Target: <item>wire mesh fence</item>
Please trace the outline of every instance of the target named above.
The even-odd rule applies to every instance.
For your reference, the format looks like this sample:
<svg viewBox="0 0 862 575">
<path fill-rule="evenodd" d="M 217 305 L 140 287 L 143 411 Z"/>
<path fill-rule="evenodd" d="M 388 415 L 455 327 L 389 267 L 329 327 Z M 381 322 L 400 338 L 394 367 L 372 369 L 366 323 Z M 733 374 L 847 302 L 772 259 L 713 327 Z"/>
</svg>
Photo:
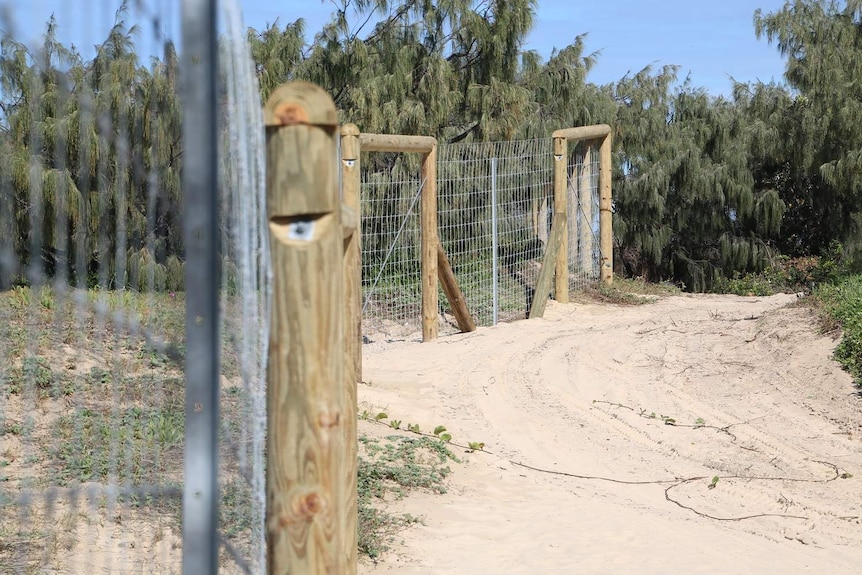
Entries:
<svg viewBox="0 0 862 575">
<path fill-rule="evenodd" d="M 555 207 L 553 187 L 553 139 L 438 145 L 438 228 L 441 241 L 477 326 L 525 318 L 533 301 Z M 420 326 L 421 311 L 418 200 L 421 189 L 418 165 L 394 155 L 381 159 L 366 153 L 362 175 L 363 286 L 365 303 L 362 329 L 370 340 L 380 336 L 415 338 Z M 574 145 L 568 160 L 568 188 L 567 197 L 570 291 L 574 293 L 599 280 L 599 157 L 597 145 Z M 441 334 L 458 330 L 441 292 L 439 315 Z"/>
<path fill-rule="evenodd" d="M 573 216 L 569 218 L 568 256 L 570 293 L 574 293 L 599 280 L 600 266 L 600 240 L 599 145 L 594 142 L 579 142 L 569 154 L 568 183 L 567 192 L 569 211 Z"/>
<path fill-rule="evenodd" d="M 370 339 L 376 339 L 380 333 L 392 336 L 408 336 L 416 331 L 421 317 L 420 264 L 420 196 L 423 183 L 419 176 L 418 166 L 408 157 L 391 154 L 363 154 L 361 165 L 370 167 L 363 170 L 361 195 L 362 227 L 363 333 Z"/>
<path fill-rule="evenodd" d="M 176 48 L 182 25 L 178 3 L 161 0 L 91 2 L 0 3 L 0 313 L 0 427 L 0 573 L 179 573 L 187 545 L 183 538 L 184 449 L 187 442 L 186 305 L 203 296 L 201 291 L 186 291 L 185 207 L 183 138 L 182 64 Z M 203 288 L 217 290 L 221 308 L 221 415 L 219 462 L 221 565 L 225 572 L 263 573 L 263 361 L 266 351 L 266 228 L 262 224 L 262 126 L 259 97 L 243 42 L 245 30 L 234 13 L 226 12 L 222 24 L 218 138 L 222 163 L 219 200 L 212 196 L 210 205 L 221 207 L 221 283 Z"/>
<path fill-rule="evenodd" d="M 470 310 L 479 326 L 525 317 L 534 296 L 535 284 L 548 236 L 553 193 L 552 140 L 521 141 L 440 146 L 438 218 L 441 242 L 449 258 Z"/>
</svg>

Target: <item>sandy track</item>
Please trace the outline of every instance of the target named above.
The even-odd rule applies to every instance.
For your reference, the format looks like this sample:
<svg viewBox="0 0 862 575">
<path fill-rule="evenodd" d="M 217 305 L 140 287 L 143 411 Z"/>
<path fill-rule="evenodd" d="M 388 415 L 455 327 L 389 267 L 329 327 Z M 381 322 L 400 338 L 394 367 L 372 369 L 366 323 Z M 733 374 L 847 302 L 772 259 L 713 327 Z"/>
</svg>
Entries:
<svg viewBox="0 0 862 575">
<path fill-rule="evenodd" d="M 425 525 L 405 531 L 402 542 L 378 565 L 362 565 L 362 573 L 710 573 L 856 573 L 862 561 L 862 401 L 845 373 L 829 358 L 836 341 L 816 333 L 810 311 L 794 305 L 796 296 L 780 295 L 767 298 L 741 298 L 730 296 L 677 296 L 637 308 L 587 304 L 551 305 L 544 320 L 507 324 L 430 343 L 367 344 L 360 403 L 429 429 L 443 423 L 458 441 L 483 441 L 491 454 L 467 454 L 452 476 L 450 493 L 442 496 L 416 494 L 396 504 L 397 509 L 424 516 Z M 613 480 L 586 479 L 543 473 L 519 466 L 515 462 L 547 470 Z M 713 476 L 721 477 L 714 489 L 708 487 Z M 677 425 L 667 425 L 660 417 L 671 417 Z"/>
</svg>

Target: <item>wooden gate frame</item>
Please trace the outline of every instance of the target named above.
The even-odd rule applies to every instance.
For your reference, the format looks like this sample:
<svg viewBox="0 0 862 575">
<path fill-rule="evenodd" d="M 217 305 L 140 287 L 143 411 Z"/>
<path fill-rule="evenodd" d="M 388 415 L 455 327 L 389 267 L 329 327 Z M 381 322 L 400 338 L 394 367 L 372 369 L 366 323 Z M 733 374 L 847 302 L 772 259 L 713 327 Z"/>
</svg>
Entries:
<svg viewBox="0 0 862 575">
<path fill-rule="evenodd" d="M 342 182 L 345 200 L 359 197 L 360 179 L 360 156 L 362 152 L 421 153 L 421 178 L 423 183 L 421 192 L 420 223 L 421 244 L 420 252 L 423 342 L 434 341 L 438 336 L 438 297 L 437 284 L 439 280 L 460 329 L 464 332 L 474 332 L 476 327 L 446 254 L 439 240 L 437 218 L 437 139 L 429 136 L 413 136 L 360 133 L 355 124 L 347 124 L 342 127 Z M 361 215 L 356 202 L 357 222 L 361 222 Z M 357 225 L 357 234 L 361 234 L 361 225 Z M 362 273 L 358 267 L 354 273 Z"/>
<path fill-rule="evenodd" d="M 567 211 L 568 161 L 568 142 L 598 142 L 600 146 L 599 186 L 600 190 L 600 280 L 608 286 L 613 282 L 612 205 L 612 178 L 611 161 L 612 139 L 610 126 L 605 124 L 558 130 L 551 135 L 554 141 L 554 211 Z M 560 241 L 556 262 L 555 298 L 558 302 L 565 303 L 569 302 L 568 233 L 564 233 Z"/>
</svg>

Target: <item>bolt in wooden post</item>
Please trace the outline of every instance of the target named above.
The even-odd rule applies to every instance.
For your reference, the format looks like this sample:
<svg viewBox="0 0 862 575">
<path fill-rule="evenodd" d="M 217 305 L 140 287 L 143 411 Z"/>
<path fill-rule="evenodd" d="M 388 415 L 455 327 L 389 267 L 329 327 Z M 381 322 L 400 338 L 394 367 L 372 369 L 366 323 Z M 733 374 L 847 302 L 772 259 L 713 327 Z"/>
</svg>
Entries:
<svg viewBox="0 0 862 575">
<path fill-rule="evenodd" d="M 422 157 L 421 177 L 424 184 L 421 197 L 421 271 L 422 313 L 423 342 L 428 342 L 436 339 L 438 335 L 438 280 L 437 251 L 438 237 L 437 214 L 437 148 L 436 144 Z"/>
<path fill-rule="evenodd" d="M 601 279 L 607 286 L 613 282 L 613 245 L 612 214 L 612 137 L 609 132 L 602 141 L 600 149 L 600 170 L 599 175 L 600 197 L 600 235 L 601 267 L 600 271 Z"/>
<path fill-rule="evenodd" d="M 561 303 L 569 303 L 568 270 L 568 213 L 567 200 L 568 178 L 568 142 L 566 138 L 554 136 L 554 214 L 561 213 L 567 216 L 564 220 L 565 228 L 560 231 L 562 235 L 557 252 L 555 283 L 555 300 Z"/>
<path fill-rule="evenodd" d="M 347 493 L 345 504 L 344 548 L 347 561 L 348 574 L 356 574 L 358 539 L 357 514 L 357 440 L 357 385 L 362 375 L 361 286 L 361 256 L 360 157 L 359 128 L 353 124 L 346 124 L 341 128 L 342 184 L 342 202 L 353 212 L 355 220 L 352 232 L 344 241 L 345 321 L 345 373 L 344 414 L 346 483 L 352 487 Z"/>
<path fill-rule="evenodd" d="M 344 503 L 347 499 L 347 474 L 344 469 L 344 335 L 343 246 L 336 160 L 336 111 L 333 101 L 319 86 L 300 82 L 283 85 L 273 93 L 264 108 L 267 131 L 267 197 L 273 272 L 273 291 L 268 382 L 267 485 L 267 515 L 268 571 L 271 575 L 342 574 L 346 569 L 342 529 L 344 529 Z"/>
</svg>

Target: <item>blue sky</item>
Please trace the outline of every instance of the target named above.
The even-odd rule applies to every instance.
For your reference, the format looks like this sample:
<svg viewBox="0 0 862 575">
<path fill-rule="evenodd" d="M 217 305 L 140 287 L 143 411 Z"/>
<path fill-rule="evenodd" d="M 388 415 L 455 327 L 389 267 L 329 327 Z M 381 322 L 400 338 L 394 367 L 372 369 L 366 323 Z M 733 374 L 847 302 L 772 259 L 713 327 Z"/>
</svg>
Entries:
<svg viewBox="0 0 862 575">
<path fill-rule="evenodd" d="M 536 26 L 528 40 L 527 48 L 536 50 L 547 59 L 553 49 L 568 46 L 578 34 L 588 33 L 586 44 L 588 52 L 600 51 L 598 62 L 587 80 L 601 84 L 617 80 L 629 72 L 637 72 L 647 65 L 675 64 L 680 66 L 680 80 L 690 73 L 693 85 L 705 87 L 713 94 L 729 94 L 731 87 L 730 75 L 740 81 L 780 81 L 785 66 L 776 48 L 754 36 L 753 15 L 757 7 L 768 13 L 782 7 L 785 0 L 664 0 L 657 2 L 646 0 L 539 0 Z M 327 18 L 331 10 L 331 2 L 318 0 L 297 0 L 290 2 L 271 0 L 240 0 L 246 21 L 250 26 L 259 27 L 278 18 L 283 24 L 303 17 L 307 22 L 307 31 L 312 35 Z"/>
<path fill-rule="evenodd" d="M 724 0 L 720 2 L 701 0 L 664 0 L 659 3 L 646 0 L 539 0 L 536 25 L 525 48 L 535 49 L 547 59 L 554 47 L 563 47 L 571 43 L 578 34 L 587 33 L 587 52 L 600 51 L 597 64 L 587 79 L 600 84 L 617 80 L 629 72 L 636 72 L 648 65 L 676 64 L 680 66 L 680 80 L 690 73 L 693 85 L 705 87 L 713 94 L 729 94 L 731 76 L 741 81 L 782 79 L 783 61 L 775 47 L 754 37 L 753 14 L 758 7 L 767 12 L 780 8 L 785 0 Z M 19 33 L 35 38 L 44 30 L 43 24 L 49 13 L 55 12 L 61 24 L 61 38 L 75 42 L 85 48 L 101 40 L 113 21 L 113 14 L 120 0 L 27 0 L 23 6 L 16 0 L 0 0 L 0 5 L 12 5 Z M 303 17 L 306 21 L 309 40 L 328 18 L 332 8 L 330 0 L 239 0 L 247 26 L 259 28 L 278 19 L 284 24 Z M 162 28 L 175 27 L 178 16 L 171 10 L 179 4 L 179 0 L 147 0 L 143 3 L 168 17 L 161 23 Z M 140 43 L 146 43 L 152 36 L 152 25 L 145 25 Z"/>
</svg>

